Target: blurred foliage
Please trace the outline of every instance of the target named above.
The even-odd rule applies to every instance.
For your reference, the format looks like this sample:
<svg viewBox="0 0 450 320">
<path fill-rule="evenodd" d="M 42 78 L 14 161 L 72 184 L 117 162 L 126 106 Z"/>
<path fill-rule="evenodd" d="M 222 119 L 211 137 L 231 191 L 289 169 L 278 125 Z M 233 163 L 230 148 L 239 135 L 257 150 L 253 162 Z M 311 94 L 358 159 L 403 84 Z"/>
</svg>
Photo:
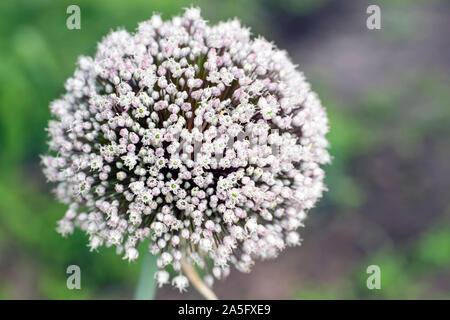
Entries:
<svg viewBox="0 0 450 320">
<path fill-rule="evenodd" d="M 289 13 L 293 15 L 306 15 L 319 9 L 333 1 L 331 0 L 305 0 L 301 1 L 295 0 L 262 0 L 272 7 L 276 9 L 284 11 Z"/>
<path fill-rule="evenodd" d="M 447 227 L 435 226 L 431 228 L 410 247 L 399 250 L 392 248 L 384 248 L 365 261 L 356 266 L 354 270 L 349 270 L 346 276 L 331 284 L 327 283 L 320 285 L 310 284 L 302 288 L 300 292 L 295 295 L 295 299 L 416 299 L 448 299 L 448 293 L 444 291 L 437 291 L 430 287 L 430 283 L 438 282 L 440 275 L 444 276 L 446 270 L 450 269 L 450 229 L 446 220 Z M 369 290 L 366 285 L 367 278 L 366 267 L 373 264 L 380 267 L 381 273 L 381 290 Z"/>
<path fill-rule="evenodd" d="M 47 151 L 45 127 L 49 118 L 48 103 L 62 93 L 64 80 L 72 74 L 78 55 L 93 55 L 98 40 L 112 28 L 123 27 L 130 31 L 135 29 L 138 22 L 149 18 L 153 12 L 161 12 L 166 19 L 192 4 L 201 6 L 205 17 L 213 22 L 238 15 L 253 31 L 271 37 L 274 29 L 267 18 L 272 7 L 299 16 L 320 10 L 333 1 L 328 0 L 314 1 L 274 0 L 255 1 L 224 1 L 138 0 L 134 1 L 104 0 L 91 1 L 3 0 L 0 4 L 0 278 L 0 299 L 14 298 L 78 299 L 99 298 L 131 298 L 142 261 L 129 264 L 121 260 L 112 249 L 103 248 L 97 252 L 90 252 L 86 246 L 86 237 L 79 231 L 64 240 L 55 232 L 56 222 L 64 213 L 66 207 L 55 201 L 39 167 L 39 155 Z M 327 184 L 330 189 L 320 207 L 341 212 L 354 212 L 363 206 L 370 191 L 365 182 L 352 171 L 354 161 L 381 149 L 392 148 L 402 157 L 410 159 L 423 152 L 425 141 L 433 137 L 444 137 L 448 132 L 450 91 L 445 81 L 432 74 L 419 74 L 405 75 L 403 85 L 397 85 L 397 80 L 370 91 L 350 105 L 338 98 L 332 88 L 316 74 L 308 75 L 329 113 L 331 131 L 329 135 L 333 164 L 327 167 Z M 434 278 L 450 266 L 450 233 L 447 213 L 442 220 L 429 227 L 406 247 L 387 246 L 369 254 L 365 261 L 357 261 L 344 277 L 335 282 L 323 284 L 310 283 L 293 296 L 302 299 L 365 298 L 423 298 Z M 382 292 L 370 292 L 365 287 L 365 266 L 373 263 L 383 267 Z M 65 270 L 69 264 L 79 264 L 83 275 L 82 290 L 67 291 Z M 82 30 L 68 30 L 65 26 L 67 5 L 77 3 L 82 9 Z M 411 21 L 396 21 L 397 34 L 408 38 Z M 435 138 L 444 158 L 448 156 L 443 139 Z M 417 110 L 418 105 L 426 105 L 428 113 Z M 408 105 L 411 111 L 405 112 L 399 105 Z M 403 2 L 396 2 L 397 9 L 407 5 Z M 444 293 L 437 292 L 434 296 L 445 297 Z M 388 16 L 387 23 L 396 22 Z"/>
</svg>

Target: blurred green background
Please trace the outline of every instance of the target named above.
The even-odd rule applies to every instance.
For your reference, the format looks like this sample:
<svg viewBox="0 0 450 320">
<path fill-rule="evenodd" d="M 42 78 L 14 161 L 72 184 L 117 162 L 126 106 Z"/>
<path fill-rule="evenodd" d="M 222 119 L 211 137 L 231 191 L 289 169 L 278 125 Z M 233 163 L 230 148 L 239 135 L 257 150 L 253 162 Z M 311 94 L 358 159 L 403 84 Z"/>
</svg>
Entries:
<svg viewBox="0 0 450 320">
<path fill-rule="evenodd" d="M 39 155 L 47 151 L 45 127 L 50 116 L 47 104 L 62 93 L 65 79 L 73 73 L 77 56 L 94 54 L 97 42 L 110 30 L 121 26 L 132 32 L 139 22 L 148 19 L 155 10 L 168 19 L 192 3 L 201 7 L 203 16 L 213 23 L 237 16 L 257 34 L 261 34 L 287 50 L 319 94 L 329 114 L 331 130 L 329 136 L 334 163 L 326 168 L 329 191 L 311 214 L 302 233 L 305 242 L 301 247 L 287 250 L 276 260 L 258 263 L 251 274 L 241 274 L 234 270 L 227 280 L 216 282 L 215 289 L 219 297 L 239 299 L 381 299 L 450 298 L 450 126 L 449 55 L 450 5 L 449 1 L 369 1 L 381 7 L 382 30 L 366 29 L 367 1 L 301 0 L 194 1 L 166 0 L 36 1 L 1 0 L 0 5 L 0 299 L 55 299 L 132 298 L 142 260 L 128 264 L 110 249 L 103 248 L 97 253 L 89 253 L 86 237 L 79 231 L 65 240 L 55 232 L 56 221 L 65 213 L 65 207 L 55 201 L 40 169 Z M 81 290 L 67 290 L 66 285 L 66 267 L 74 263 L 81 267 Z M 381 267 L 381 290 L 369 290 L 366 286 L 366 267 L 373 264 Z M 66 9 L 72 3 L 81 7 L 81 30 L 68 30 Z M 200 298 L 193 288 L 183 296 L 170 287 L 157 291 L 156 298 Z"/>
</svg>

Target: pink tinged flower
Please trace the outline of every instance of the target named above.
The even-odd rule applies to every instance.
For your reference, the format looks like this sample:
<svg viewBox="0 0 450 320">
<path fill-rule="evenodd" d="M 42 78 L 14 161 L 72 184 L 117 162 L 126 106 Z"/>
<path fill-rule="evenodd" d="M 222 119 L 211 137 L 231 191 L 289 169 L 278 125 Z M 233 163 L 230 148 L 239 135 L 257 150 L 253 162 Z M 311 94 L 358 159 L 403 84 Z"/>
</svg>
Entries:
<svg viewBox="0 0 450 320">
<path fill-rule="evenodd" d="M 251 38 L 250 31 L 235 20 L 212 26 L 202 19 L 199 8 L 188 8 L 184 15 L 165 22 L 157 14 L 141 24 L 134 35 L 123 30 L 113 31 L 101 41 L 94 57 L 81 57 L 75 74 L 66 82 L 66 93 L 49 106 L 54 117 L 48 124 L 50 154 L 41 158 L 47 180 L 57 184 L 54 192 L 59 200 L 70 205 L 70 209 L 58 223 L 57 230 L 65 237 L 79 227 L 89 235 L 89 248 L 94 251 L 101 246 L 116 246 L 117 252 L 130 261 L 138 258 L 137 246 L 142 242 L 149 240 L 149 252 L 160 255 L 155 278 L 159 286 L 170 282 L 182 292 L 190 285 L 181 268 L 180 258 L 191 259 L 202 269 L 210 262 L 214 266 L 204 279 L 212 286 L 212 277 L 223 278 L 230 274 L 230 264 L 244 272 L 249 272 L 257 259 L 275 258 L 287 246 L 299 245 L 301 239 L 296 230 L 302 226 L 308 211 L 315 205 L 325 189 L 322 165 L 330 160 L 325 135 L 328 130 L 327 117 L 319 99 L 285 52 L 263 38 Z M 173 277 L 164 269 L 170 266 L 179 274 Z"/>
</svg>

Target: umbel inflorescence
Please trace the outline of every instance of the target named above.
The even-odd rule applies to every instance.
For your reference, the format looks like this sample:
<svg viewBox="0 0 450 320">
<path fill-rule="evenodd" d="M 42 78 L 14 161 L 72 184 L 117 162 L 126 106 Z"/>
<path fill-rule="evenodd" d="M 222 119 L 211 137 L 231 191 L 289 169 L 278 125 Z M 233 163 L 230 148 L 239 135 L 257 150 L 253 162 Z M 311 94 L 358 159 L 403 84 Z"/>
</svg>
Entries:
<svg viewBox="0 0 450 320">
<path fill-rule="evenodd" d="M 309 210 L 322 195 L 324 172 L 319 165 L 329 162 L 325 135 L 328 130 L 326 113 L 309 84 L 284 52 L 262 38 L 251 39 L 249 30 L 235 20 L 210 26 L 201 18 L 199 9 L 189 8 L 184 15 L 165 22 L 156 14 L 148 21 L 140 23 L 135 35 L 122 30 L 112 32 L 99 43 L 95 57 L 79 57 L 77 71 L 65 83 L 66 93 L 49 106 L 56 119 L 48 124 L 50 154 L 42 157 L 45 174 L 49 181 L 57 183 L 55 192 L 58 199 L 70 207 L 56 228 L 64 236 L 73 232 L 77 226 L 89 234 L 89 247 L 94 250 L 101 246 L 116 246 L 118 254 L 131 261 L 138 258 L 137 246 L 148 239 L 150 252 L 159 256 L 155 277 L 160 285 L 170 282 L 182 291 L 190 284 L 182 271 L 181 261 L 188 261 L 205 270 L 207 284 L 212 285 L 213 279 L 228 276 L 231 264 L 243 272 L 249 272 L 255 260 L 276 257 L 285 247 L 298 245 L 301 241 L 297 231 Z M 172 278 L 166 269 L 170 264 L 176 272 Z"/>
</svg>

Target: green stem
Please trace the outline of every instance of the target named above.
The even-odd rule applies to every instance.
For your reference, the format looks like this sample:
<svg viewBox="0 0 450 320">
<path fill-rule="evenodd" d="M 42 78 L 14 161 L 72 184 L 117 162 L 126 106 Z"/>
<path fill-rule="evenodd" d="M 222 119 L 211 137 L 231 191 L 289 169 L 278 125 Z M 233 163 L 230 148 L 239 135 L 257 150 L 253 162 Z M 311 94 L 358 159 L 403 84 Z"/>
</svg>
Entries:
<svg viewBox="0 0 450 320">
<path fill-rule="evenodd" d="M 156 256 L 147 251 L 145 255 L 142 267 L 141 272 L 135 294 L 135 300 L 153 300 L 155 294 L 156 288 L 156 282 L 154 278 L 154 275 L 157 270 L 156 260 L 157 258 Z"/>
</svg>

